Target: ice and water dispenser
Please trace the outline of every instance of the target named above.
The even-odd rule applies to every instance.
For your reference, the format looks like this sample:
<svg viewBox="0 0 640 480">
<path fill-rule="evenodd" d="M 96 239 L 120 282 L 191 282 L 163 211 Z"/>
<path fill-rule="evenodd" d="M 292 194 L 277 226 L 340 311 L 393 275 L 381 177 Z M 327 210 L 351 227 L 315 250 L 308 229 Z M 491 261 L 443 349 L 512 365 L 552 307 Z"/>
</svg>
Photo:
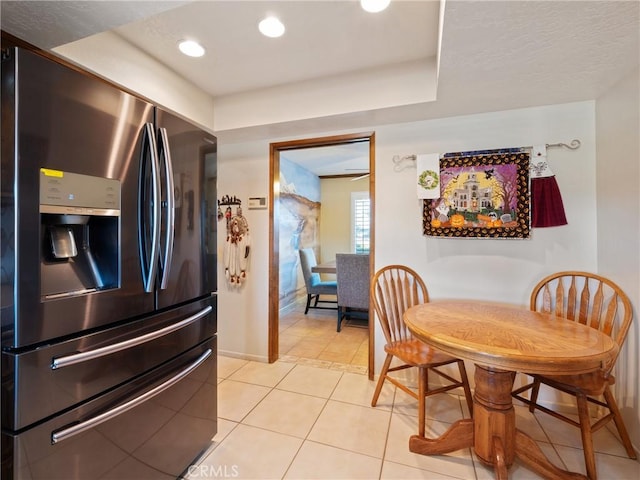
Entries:
<svg viewBox="0 0 640 480">
<path fill-rule="evenodd" d="M 78 174 L 42 168 L 40 172 L 40 232 L 42 241 L 41 262 L 41 295 L 44 300 L 118 287 L 120 275 L 120 184 L 118 180 Z"/>
</svg>

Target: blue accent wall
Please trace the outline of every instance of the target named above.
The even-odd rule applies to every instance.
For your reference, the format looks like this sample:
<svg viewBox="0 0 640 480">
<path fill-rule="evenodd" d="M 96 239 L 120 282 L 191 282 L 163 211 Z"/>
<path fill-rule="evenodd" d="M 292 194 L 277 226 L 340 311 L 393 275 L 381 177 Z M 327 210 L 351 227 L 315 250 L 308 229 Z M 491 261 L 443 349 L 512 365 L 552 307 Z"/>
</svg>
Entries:
<svg viewBox="0 0 640 480">
<path fill-rule="evenodd" d="M 281 207 L 279 221 L 280 238 L 279 243 L 279 256 L 280 270 L 279 287 L 280 309 L 295 300 L 295 295 L 304 284 L 299 264 L 299 249 L 308 247 L 317 248 L 319 240 L 319 234 L 318 227 L 321 189 L 319 177 L 310 171 L 291 161 L 280 158 L 280 179 Z"/>
<path fill-rule="evenodd" d="M 295 193 L 314 202 L 320 202 L 320 180 L 318 176 L 301 166 L 284 158 L 280 158 L 280 162 L 281 192 L 283 187 L 283 177 L 286 184 L 285 188 L 288 193 Z"/>
</svg>

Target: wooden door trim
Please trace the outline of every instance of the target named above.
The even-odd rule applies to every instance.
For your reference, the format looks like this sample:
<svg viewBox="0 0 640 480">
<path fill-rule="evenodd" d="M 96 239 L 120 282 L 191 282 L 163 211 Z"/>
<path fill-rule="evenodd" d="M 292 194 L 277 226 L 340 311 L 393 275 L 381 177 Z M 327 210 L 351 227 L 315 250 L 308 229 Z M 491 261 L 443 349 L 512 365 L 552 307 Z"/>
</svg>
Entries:
<svg viewBox="0 0 640 480">
<path fill-rule="evenodd" d="M 271 194 L 269 198 L 269 290 L 268 313 L 268 360 L 270 364 L 278 360 L 279 352 L 279 224 L 280 170 L 280 152 L 293 149 L 309 148 L 367 141 L 369 142 L 369 188 L 371 216 L 370 221 L 370 272 L 374 273 L 375 263 L 375 137 L 375 132 L 356 133 L 270 143 L 270 157 L 269 180 L 271 188 Z M 373 380 L 375 351 L 374 334 L 375 328 L 375 317 L 372 305 L 369 307 L 369 347 L 368 370 L 369 378 Z"/>
</svg>

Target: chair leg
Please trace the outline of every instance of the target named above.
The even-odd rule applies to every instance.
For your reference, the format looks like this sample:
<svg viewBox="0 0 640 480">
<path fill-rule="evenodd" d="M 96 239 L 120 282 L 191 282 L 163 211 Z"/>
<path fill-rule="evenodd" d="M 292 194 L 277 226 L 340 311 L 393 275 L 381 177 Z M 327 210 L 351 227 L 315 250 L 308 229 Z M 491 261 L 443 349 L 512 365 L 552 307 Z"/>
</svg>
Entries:
<svg viewBox="0 0 640 480">
<path fill-rule="evenodd" d="M 372 400 L 371 405 L 373 407 L 375 407 L 377 403 L 380 394 L 386 377 L 392 360 L 394 355 L 387 354 L 383 365 L 380 374 Z"/>
<path fill-rule="evenodd" d="M 337 309 L 337 332 L 340 332 L 341 330 L 341 323 L 343 315 L 342 311 L 342 307 L 338 306 Z"/>
<path fill-rule="evenodd" d="M 316 294 L 315 297 L 314 307 L 317 307 L 319 300 L 320 294 Z"/>
<path fill-rule="evenodd" d="M 310 307 L 310 303 L 312 298 L 312 295 L 310 294 L 308 294 L 307 297 L 306 305 L 304 313 L 305 315 L 307 314 Z"/>
<path fill-rule="evenodd" d="M 619 433 L 620 437 L 630 459 L 636 459 L 637 457 L 631 441 L 625 426 L 620 412 L 614 397 L 608 385 L 605 389 L 603 394 L 608 407 L 613 415 L 613 419 Z"/>
<path fill-rule="evenodd" d="M 427 384 L 428 380 L 427 376 L 428 368 L 418 368 L 418 435 L 424 438 L 425 434 L 425 408 L 426 402 Z"/>
<path fill-rule="evenodd" d="M 581 394 L 576 395 L 579 420 L 586 468 L 588 480 L 596 480 L 597 478 L 595 457 L 593 444 L 591 427 L 587 397 Z"/>
<path fill-rule="evenodd" d="M 533 413 L 537 404 L 537 400 L 539 392 L 540 386 L 540 381 L 536 378 L 534 378 L 531 390 L 530 399 L 529 410 L 532 414 Z"/>
<path fill-rule="evenodd" d="M 425 368 L 427 369 L 424 369 L 425 383 L 425 397 L 427 393 L 428 395 L 429 389 L 429 368 Z"/>
<path fill-rule="evenodd" d="M 463 360 L 458 360 L 458 365 L 463 388 L 466 400 L 469 410 L 471 417 L 473 417 L 473 398 L 471 393 L 466 370 Z"/>
</svg>

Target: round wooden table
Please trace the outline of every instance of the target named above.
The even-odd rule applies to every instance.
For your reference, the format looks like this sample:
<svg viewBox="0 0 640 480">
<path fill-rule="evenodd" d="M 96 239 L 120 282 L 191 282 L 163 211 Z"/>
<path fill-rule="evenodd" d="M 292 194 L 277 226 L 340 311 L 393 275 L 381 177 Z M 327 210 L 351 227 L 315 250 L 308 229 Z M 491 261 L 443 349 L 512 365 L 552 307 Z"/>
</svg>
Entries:
<svg viewBox="0 0 640 480">
<path fill-rule="evenodd" d="M 561 318 L 528 310 L 522 307 L 490 302 L 458 300 L 440 301 L 414 306 L 405 312 L 404 319 L 411 332 L 422 341 L 453 356 L 475 362 L 474 418 L 457 421 L 438 439 L 430 439 L 415 435 L 410 438 L 410 451 L 422 454 L 441 454 L 472 447 L 481 461 L 494 467 L 496 479 L 508 479 L 507 472 L 516 456 L 530 469 L 547 478 L 574 479 L 586 476 L 563 470 L 550 463 L 533 439 L 515 427 L 515 412 L 513 407 L 511 393 L 515 372 L 539 374 L 579 374 L 608 368 L 618 349 L 617 345 L 605 334 L 581 324 Z"/>
</svg>

